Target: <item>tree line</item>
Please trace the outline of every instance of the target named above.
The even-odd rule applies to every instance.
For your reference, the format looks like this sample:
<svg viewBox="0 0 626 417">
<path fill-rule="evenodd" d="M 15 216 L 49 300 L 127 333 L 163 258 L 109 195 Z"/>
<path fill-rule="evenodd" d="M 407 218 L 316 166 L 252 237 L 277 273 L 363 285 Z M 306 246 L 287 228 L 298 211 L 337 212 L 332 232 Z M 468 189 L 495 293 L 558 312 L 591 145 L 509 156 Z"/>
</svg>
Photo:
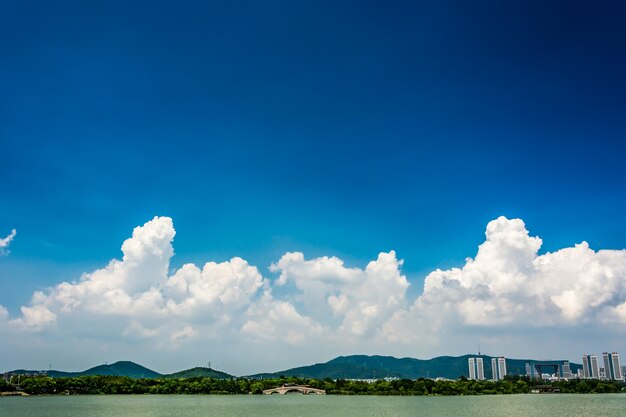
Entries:
<svg viewBox="0 0 626 417">
<path fill-rule="evenodd" d="M 219 379 L 200 377 L 173 379 L 137 379 L 121 376 L 84 376 L 64 378 L 53 378 L 45 376 L 13 376 L 9 381 L 0 380 L 0 392 L 21 391 L 31 394 L 261 394 L 263 390 L 277 387 L 286 384 L 308 385 L 314 388 L 326 390 L 327 394 L 354 395 L 482 395 L 530 393 L 534 389 L 546 384 L 558 389 L 563 393 L 611 393 L 626 392 L 626 383 L 617 381 L 583 380 L 576 380 L 547 382 L 519 376 L 508 376 L 502 381 L 485 381 L 469 380 L 463 377 L 457 380 L 436 380 L 421 378 L 414 380 L 405 379 L 368 381 L 339 379 L 319 379 L 288 377 L 258 380 L 245 378 L 227 379 Z"/>
</svg>

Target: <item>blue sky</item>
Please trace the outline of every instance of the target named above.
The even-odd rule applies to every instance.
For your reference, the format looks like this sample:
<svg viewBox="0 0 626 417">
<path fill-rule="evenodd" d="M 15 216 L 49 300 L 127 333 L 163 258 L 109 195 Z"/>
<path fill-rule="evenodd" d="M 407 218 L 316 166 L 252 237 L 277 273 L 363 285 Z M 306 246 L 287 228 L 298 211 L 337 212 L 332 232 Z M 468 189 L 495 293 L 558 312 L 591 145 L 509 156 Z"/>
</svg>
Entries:
<svg viewBox="0 0 626 417">
<path fill-rule="evenodd" d="M 272 281 L 277 275 L 267 269 L 286 252 L 303 252 L 308 260 L 326 255 L 343 259 L 347 266 L 362 268 L 380 252 L 396 251 L 413 298 L 420 295 L 425 277 L 436 268 L 461 267 L 483 241 L 486 224 L 500 216 L 523 219 L 531 235 L 543 238 L 540 255 L 587 241 L 593 250 L 626 248 L 626 195 L 624 191 L 626 143 L 626 57 L 624 53 L 626 6 L 620 2 L 488 1 L 464 2 L 226 2 L 57 2 L 4 2 L 0 2 L 0 80 L 0 239 L 17 229 L 8 254 L 0 258 L 0 304 L 15 318 L 34 293 L 102 267 L 120 255 L 120 244 L 139 226 L 159 215 L 173 218 L 176 230 L 175 253 L 168 268 L 173 272 L 185 263 L 223 262 L 239 255 Z"/>
</svg>

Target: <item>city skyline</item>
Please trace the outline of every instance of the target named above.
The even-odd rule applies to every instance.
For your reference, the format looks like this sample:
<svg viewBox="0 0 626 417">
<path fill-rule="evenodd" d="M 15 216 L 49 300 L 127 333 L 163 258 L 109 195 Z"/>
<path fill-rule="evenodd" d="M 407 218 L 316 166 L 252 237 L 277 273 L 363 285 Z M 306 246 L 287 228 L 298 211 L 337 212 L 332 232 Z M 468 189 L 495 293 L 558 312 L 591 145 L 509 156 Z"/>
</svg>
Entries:
<svg viewBox="0 0 626 417">
<path fill-rule="evenodd" d="M 444 0 L 439 2 L 281 1 L 109 1 L 103 2 L 22 0 L 0 4 L 1 50 L 0 93 L 0 369 L 35 367 L 83 368 L 105 361 L 130 360 L 167 371 L 209 362 L 232 374 L 287 368 L 353 354 L 426 357 L 472 353 L 476 347 L 507 357 L 580 361 L 583 354 L 597 352 L 589 373 L 604 366 L 603 352 L 626 352 L 626 108 L 625 3 L 585 4 L 544 1 L 505 2 Z"/>
</svg>

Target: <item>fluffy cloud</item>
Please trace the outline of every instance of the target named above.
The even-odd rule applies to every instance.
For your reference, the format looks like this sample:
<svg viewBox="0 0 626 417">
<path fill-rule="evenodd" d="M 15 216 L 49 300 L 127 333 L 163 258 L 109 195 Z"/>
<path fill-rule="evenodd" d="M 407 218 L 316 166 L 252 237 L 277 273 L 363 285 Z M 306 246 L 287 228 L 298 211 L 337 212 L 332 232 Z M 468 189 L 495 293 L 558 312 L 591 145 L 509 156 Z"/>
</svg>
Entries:
<svg viewBox="0 0 626 417">
<path fill-rule="evenodd" d="M 302 253 L 287 253 L 269 269 L 273 272 L 280 272 L 276 285 L 284 285 L 292 280 L 299 291 L 299 299 L 306 311 L 318 317 L 339 319 L 337 332 L 353 336 L 365 336 L 370 335 L 397 310 L 406 307 L 405 292 L 409 285 L 405 276 L 400 273 L 402 261 L 397 259 L 395 252 L 380 253 L 377 260 L 370 262 L 365 269 L 345 267 L 343 261 L 335 257 L 322 257 L 306 261 Z"/>
<path fill-rule="evenodd" d="M 168 274 L 170 260 L 174 253 L 172 243 L 175 233 L 172 220 L 166 217 L 156 217 L 144 225 L 134 229 L 132 236 L 122 244 L 122 260 L 113 259 L 106 267 L 83 275 L 78 282 L 63 282 L 46 293 L 37 292 L 33 295 L 30 306 L 22 308 L 22 316 L 11 321 L 15 327 L 37 331 L 54 325 L 65 318 L 70 318 L 74 321 L 86 318 L 102 323 L 115 316 L 125 328 L 123 334 L 148 337 L 167 336 L 176 341 L 191 339 L 197 335 L 193 323 L 229 323 L 235 315 L 241 314 L 248 308 L 257 292 L 263 285 L 264 281 L 258 270 L 240 258 L 234 258 L 227 262 L 219 263 L 209 262 L 202 269 L 188 263 L 171 276 Z"/>
<path fill-rule="evenodd" d="M 268 341 L 281 340 L 291 345 L 300 345 L 309 340 L 314 340 L 329 331 L 309 317 L 302 316 L 291 303 L 284 301 L 280 301 L 274 300 L 269 292 L 266 292 L 261 300 L 250 307 L 246 313 L 247 319 L 241 329 L 242 333 L 257 341 Z"/>
<path fill-rule="evenodd" d="M 585 322 L 619 321 L 626 323 L 620 313 L 626 299 L 626 251 L 606 250 L 594 252 L 585 241 L 571 248 L 565 248 L 553 253 L 537 255 L 543 241 L 537 237 L 530 237 L 522 220 L 501 217 L 487 224 L 486 241 L 480 246 L 474 259 L 468 259 L 463 267 L 444 271 L 436 270 L 426 277 L 423 295 L 415 302 L 414 311 L 434 309 L 443 315 L 451 315 L 450 320 L 466 325 L 493 326 L 514 324 L 519 327 L 538 326 L 575 325 Z"/>
<path fill-rule="evenodd" d="M 10 244 L 16 235 L 16 230 L 12 229 L 11 233 L 6 237 L 0 239 L 0 255 L 3 255 L 8 253 L 9 252 L 8 248 Z"/>
<path fill-rule="evenodd" d="M 329 355 L 363 352 L 408 355 L 446 353 L 467 353 L 451 351 L 450 346 L 463 344 L 465 338 L 488 340 L 494 345 L 518 345 L 520 332 L 537 338 L 546 329 L 559 340 L 572 329 L 570 340 L 578 340 L 579 329 L 612 329 L 605 334 L 623 335 L 626 328 L 626 250 L 592 250 L 586 242 L 551 253 L 539 254 L 543 240 L 530 236 L 523 220 L 501 217 L 487 224 L 485 238 L 474 258 L 468 258 L 462 267 L 435 271 L 425 277 L 423 293 L 411 300 L 407 299 L 408 279 L 401 273 L 402 263 L 394 251 L 381 253 L 363 268 L 346 266 L 338 257 L 307 258 L 301 252 L 287 252 L 269 268 L 275 279 L 265 278 L 257 268 L 238 256 L 221 263 L 209 262 L 201 267 L 188 263 L 170 273 L 170 261 L 174 254 L 172 243 L 176 233 L 171 218 L 156 217 L 144 225 L 134 229 L 132 236 L 122 244 L 122 259 L 115 259 L 103 268 L 83 275 L 78 281 L 61 283 L 46 291 L 35 292 L 28 306 L 22 307 L 20 317 L 11 319 L 6 309 L 0 306 L 0 330 L 20 331 L 25 338 L 29 334 L 58 334 L 61 341 L 88 339 L 110 344 L 112 339 L 134 344 L 148 343 L 160 350 L 189 349 L 202 358 L 206 349 L 223 357 L 253 350 L 267 357 L 274 355 L 277 364 L 296 351 L 309 358 L 322 351 Z"/>
</svg>

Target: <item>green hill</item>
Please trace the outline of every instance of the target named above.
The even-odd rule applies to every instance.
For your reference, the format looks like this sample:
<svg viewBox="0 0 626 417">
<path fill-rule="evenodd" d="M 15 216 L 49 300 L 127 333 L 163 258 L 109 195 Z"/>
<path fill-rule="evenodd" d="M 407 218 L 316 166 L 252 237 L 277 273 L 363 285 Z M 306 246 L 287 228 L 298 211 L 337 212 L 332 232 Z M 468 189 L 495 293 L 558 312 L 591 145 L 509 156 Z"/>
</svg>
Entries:
<svg viewBox="0 0 626 417">
<path fill-rule="evenodd" d="M 80 375 L 90 375 L 113 376 L 124 376 L 134 378 L 155 378 L 162 377 L 162 375 L 145 367 L 130 361 L 119 361 L 111 364 L 100 365 L 81 372 Z"/>
<path fill-rule="evenodd" d="M 209 368 L 203 367 L 196 367 L 193 368 L 166 375 L 163 376 L 166 378 L 185 378 L 202 377 L 218 379 L 231 379 L 235 377 L 226 373 Z"/>
<path fill-rule="evenodd" d="M 387 356 L 352 355 L 339 357 L 324 363 L 294 368 L 278 372 L 252 375 L 253 378 L 270 378 L 282 376 L 292 376 L 322 379 L 327 378 L 336 379 L 340 378 L 349 379 L 377 379 L 387 377 L 405 378 L 409 379 L 442 377 L 452 379 L 456 379 L 462 376 L 468 377 L 468 358 L 475 355 L 466 355 L 457 357 L 449 356 L 443 356 L 425 360 L 410 358 L 398 358 Z M 506 360 L 508 375 L 525 375 L 525 364 L 532 360 L 520 359 L 507 359 Z M 490 379 L 492 375 L 491 368 L 491 356 L 485 355 L 480 355 L 483 359 L 484 364 L 485 378 Z M 577 364 L 570 363 L 571 371 L 576 372 L 581 366 Z"/>
<path fill-rule="evenodd" d="M 226 373 L 206 367 L 197 367 L 175 373 L 164 375 L 133 362 L 129 361 L 119 361 L 112 364 L 107 364 L 96 366 L 81 372 L 67 372 L 54 370 L 44 371 L 27 370 L 23 369 L 15 370 L 7 373 L 18 374 L 27 374 L 32 375 L 44 373 L 53 378 L 87 376 L 123 376 L 133 378 L 184 378 L 203 377 L 219 379 L 230 379 L 235 377 Z"/>
<path fill-rule="evenodd" d="M 163 376 L 161 374 L 133 362 L 129 361 L 119 361 L 112 364 L 106 364 L 93 367 L 84 371 L 76 372 L 67 372 L 55 370 L 43 371 L 26 370 L 22 369 L 12 371 L 7 373 L 18 374 L 35 374 L 44 373 L 54 378 L 85 376 L 124 376 L 134 378 L 158 378 Z"/>
<path fill-rule="evenodd" d="M 73 377 L 81 374 L 78 372 L 69 372 L 54 370 L 34 370 L 19 369 L 7 372 L 8 374 L 23 375 L 36 375 L 40 374 L 49 376 L 54 378 Z"/>
</svg>

